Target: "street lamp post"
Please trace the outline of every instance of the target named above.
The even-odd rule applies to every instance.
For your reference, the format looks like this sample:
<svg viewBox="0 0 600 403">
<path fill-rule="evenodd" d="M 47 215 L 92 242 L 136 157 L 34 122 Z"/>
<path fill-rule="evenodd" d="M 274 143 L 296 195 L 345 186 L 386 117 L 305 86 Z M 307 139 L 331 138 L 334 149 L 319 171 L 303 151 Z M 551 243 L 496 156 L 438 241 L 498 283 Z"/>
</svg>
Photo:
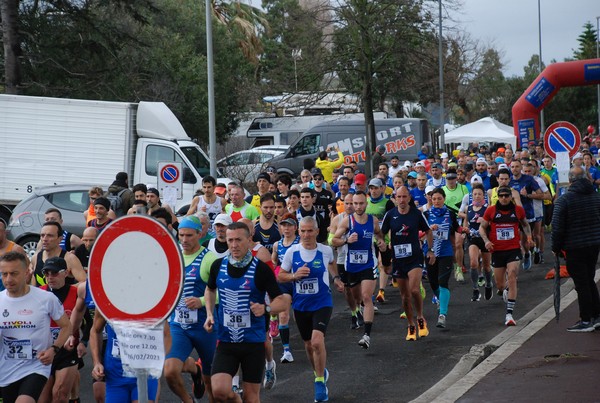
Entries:
<svg viewBox="0 0 600 403">
<path fill-rule="evenodd" d="M 444 88 L 443 65 L 443 54 L 442 21 L 442 0 L 439 0 L 439 43 L 438 47 L 439 69 L 440 95 L 440 117 L 439 115 L 440 123 L 440 127 L 439 148 L 444 150 L 445 144 L 444 121 Z"/>
<path fill-rule="evenodd" d="M 293 49 L 292 52 L 292 57 L 294 61 L 294 65 L 295 85 L 295 92 L 298 93 L 298 89 L 297 70 L 297 61 L 302 59 L 302 54 L 301 56 L 302 50 L 300 49 Z"/>
<path fill-rule="evenodd" d="M 207 66 L 208 94 L 209 145 L 210 175 L 217 178 L 216 161 L 216 129 L 215 114 L 214 91 L 214 77 L 213 54 L 212 31 L 212 6 L 210 0 L 205 0 L 206 35 L 207 53 Z"/>
<path fill-rule="evenodd" d="M 541 22 L 541 9 L 540 0 L 538 0 L 538 32 L 539 50 L 539 54 L 538 63 L 539 75 L 542 71 L 542 45 Z M 542 139 L 542 135 L 545 131 L 544 116 L 544 112 L 543 108 L 540 112 L 540 140 Z"/>
<path fill-rule="evenodd" d="M 597 23 L 596 50 L 596 54 L 597 58 L 600 58 L 600 48 L 599 50 L 600 42 L 600 34 L 599 30 L 600 24 L 600 16 L 597 16 L 596 19 Z M 597 87 L 597 94 L 598 104 L 597 109 L 598 119 L 598 123 L 596 131 L 597 135 L 600 131 L 600 84 L 598 84 Z"/>
</svg>

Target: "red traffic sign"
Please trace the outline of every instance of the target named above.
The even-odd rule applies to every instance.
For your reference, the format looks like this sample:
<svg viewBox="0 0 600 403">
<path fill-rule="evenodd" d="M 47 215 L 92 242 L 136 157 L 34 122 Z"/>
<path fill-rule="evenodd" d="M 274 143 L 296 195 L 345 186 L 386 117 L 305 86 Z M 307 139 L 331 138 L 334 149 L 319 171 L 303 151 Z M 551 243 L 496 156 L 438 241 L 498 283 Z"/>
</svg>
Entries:
<svg viewBox="0 0 600 403">
<path fill-rule="evenodd" d="M 166 165 L 161 169 L 160 174 L 163 181 L 170 184 L 175 182 L 179 179 L 180 173 L 178 168 L 174 165 L 168 164 L 170 165 Z"/>
<path fill-rule="evenodd" d="M 570 123 L 565 121 L 559 121 L 550 125 L 547 129 L 544 135 L 544 145 L 545 150 L 552 158 L 556 158 L 556 152 L 569 152 L 569 157 L 573 157 L 580 147 L 581 141 L 581 136 L 577 127 Z"/>
<path fill-rule="evenodd" d="M 118 219 L 104 229 L 95 242 L 89 258 L 89 269 L 88 278 L 90 291 L 97 308 L 108 321 L 131 321 L 142 322 L 149 325 L 155 325 L 166 319 L 174 309 L 181 295 L 184 281 L 184 269 L 182 255 L 175 239 L 161 223 L 147 216 L 139 215 L 130 215 Z"/>
</svg>

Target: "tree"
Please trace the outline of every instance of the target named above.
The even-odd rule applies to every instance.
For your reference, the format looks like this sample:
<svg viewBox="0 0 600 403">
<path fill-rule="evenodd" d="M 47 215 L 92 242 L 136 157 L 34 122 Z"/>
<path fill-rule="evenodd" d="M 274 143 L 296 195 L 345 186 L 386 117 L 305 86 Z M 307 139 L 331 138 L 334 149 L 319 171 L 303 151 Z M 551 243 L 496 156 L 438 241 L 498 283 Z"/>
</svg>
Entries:
<svg viewBox="0 0 600 403">
<path fill-rule="evenodd" d="M 266 16 L 270 29 L 269 34 L 264 36 L 264 53 L 261 58 L 260 65 L 260 76 L 262 80 L 262 95 L 269 95 L 287 92 L 292 93 L 299 91 L 316 91 L 321 90 L 321 82 L 326 71 L 324 65 L 328 52 L 325 46 L 323 31 L 318 23 L 322 9 L 318 8 L 303 9 L 296 0 L 263 0 L 263 6 L 266 10 Z M 294 60 L 293 51 L 299 51 L 301 55 Z M 297 90 L 295 79 L 297 72 Z M 294 61 L 297 67 L 295 72 Z"/>
<path fill-rule="evenodd" d="M 22 53 L 19 45 L 18 32 L 18 6 L 19 0 L 0 0 L 0 20 L 2 23 L 2 31 L 4 54 L 4 65 L 5 89 L 7 93 L 12 94 L 18 93 L 18 87 L 21 81 L 21 72 L 19 58 Z"/>
<path fill-rule="evenodd" d="M 583 25 L 584 30 L 579 36 L 577 40 L 579 43 L 579 48 L 576 50 L 574 50 L 574 57 L 576 60 L 591 59 L 596 57 L 597 33 L 593 26 L 589 21 Z"/>
<path fill-rule="evenodd" d="M 428 17 L 422 13 L 422 0 L 382 0 L 378 1 L 358 0 L 349 0 L 335 8 L 337 26 L 333 34 L 334 44 L 332 58 L 336 61 L 335 69 L 346 89 L 361 94 L 362 102 L 370 145 L 375 145 L 375 130 L 373 116 L 373 110 L 376 104 L 377 91 L 379 91 L 378 99 L 385 99 L 389 93 L 386 85 L 396 80 L 402 83 L 407 82 L 403 74 L 408 70 L 402 69 L 402 58 L 414 51 L 422 41 L 421 34 L 428 25 Z M 368 143 L 366 151 L 369 156 L 372 151 Z M 404 94 L 398 92 L 394 96 L 401 99 Z"/>
</svg>

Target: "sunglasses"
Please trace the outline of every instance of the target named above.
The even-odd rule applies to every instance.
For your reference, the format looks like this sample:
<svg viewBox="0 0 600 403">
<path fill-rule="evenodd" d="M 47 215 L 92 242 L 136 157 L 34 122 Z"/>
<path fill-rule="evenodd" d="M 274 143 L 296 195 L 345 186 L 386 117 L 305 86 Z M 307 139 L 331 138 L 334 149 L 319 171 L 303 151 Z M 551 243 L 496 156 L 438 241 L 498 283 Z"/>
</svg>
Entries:
<svg viewBox="0 0 600 403">
<path fill-rule="evenodd" d="M 509 194 L 504 193 L 506 194 L 498 194 L 498 197 L 501 198 L 507 198 L 511 197 L 511 195 Z"/>
<path fill-rule="evenodd" d="M 56 276 L 60 273 L 65 271 L 66 270 L 55 271 L 47 270 L 43 270 L 42 273 L 45 277 L 51 277 Z"/>
</svg>

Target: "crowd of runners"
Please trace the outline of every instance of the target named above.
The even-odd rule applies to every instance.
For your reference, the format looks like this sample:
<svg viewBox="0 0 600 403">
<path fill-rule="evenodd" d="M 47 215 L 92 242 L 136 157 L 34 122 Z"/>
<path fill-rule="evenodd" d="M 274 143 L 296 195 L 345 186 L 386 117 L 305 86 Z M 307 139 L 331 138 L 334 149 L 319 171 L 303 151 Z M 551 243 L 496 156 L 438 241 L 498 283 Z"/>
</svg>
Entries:
<svg viewBox="0 0 600 403">
<path fill-rule="evenodd" d="M 184 403 L 207 396 L 210 402 L 260 401 L 260 389 L 271 390 L 277 383 L 277 365 L 294 363 L 289 334 L 298 331 L 314 375 L 312 386 L 315 402 L 328 401 L 326 335 L 333 308 L 332 292 L 343 292 L 348 306 L 348 328 L 357 332 L 357 348 L 367 349 L 377 341 L 376 312 L 379 305 L 386 303 L 386 292 L 400 292 L 403 313 L 397 320 L 406 322 L 406 342 L 433 336 L 435 329 L 455 326 L 453 318 L 461 314 L 452 310 L 450 282 L 467 283 L 472 289 L 473 304 L 502 297 L 505 309 L 490 304 L 490 314 L 498 316 L 498 325 L 515 326 L 519 271 L 544 262 L 545 239 L 551 228 L 558 186 L 558 170 L 541 145 L 533 143 L 514 151 L 509 145 L 459 147 L 451 152 L 430 153 L 425 146 L 415 160 L 402 161 L 378 148 L 371 158 L 374 172 L 369 178 L 355 162 L 344 165 L 344 156 L 338 149 L 336 159 L 324 150 L 316 161 L 305 161 L 306 168 L 297 179 L 268 167 L 258 176 L 255 193 L 245 199 L 243 185 L 233 182 L 226 186 L 207 175 L 184 217 L 176 217 L 172 209 L 162 205 L 158 189 L 138 183 L 129 190 L 126 173 L 119 173 L 107 192 L 97 186 L 89 190 L 90 207 L 81 218 L 88 224 L 82 235 L 64 231 L 59 209 L 46 210 L 37 253 L 30 260 L 21 247 L 6 239 L 6 223 L 0 220 L 0 271 L 4 290 L 0 294 L 0 388 L 4 402 L 79 402 L 79 372 L 84 354 L 92 356 L 95 401 L 126 402 L 139 400 L 135 379 L 124 376 L 116 332 L 95 308 L 86 279 L 90 252 L 98 235 L 115 219 L 126 214 L 147 214 L 161 222 L 179 241 L 186 269 L 182 296 L 164 329 L 166 357 L 163 374 L 169 387 Z M 573 179 L 586 180 L 596 193 L 600 184 L 598 162 L 599 138 L 584 146 L 572 159 Z M 600 328 L 600 306 L 597 289 L 584 316 L 570 331 L 588 331 Z M 437 305 L 437 318 L 426 318 L 422 311 L 426 297 Z M 160 394 L 158 379 L 148 380 L 149 401 L 157 401 Z M 191 375 L 193 390 L 186 390 L 183 373 Z M 199 358 L 191 358 L 194 349 Z"/>
</svg>

